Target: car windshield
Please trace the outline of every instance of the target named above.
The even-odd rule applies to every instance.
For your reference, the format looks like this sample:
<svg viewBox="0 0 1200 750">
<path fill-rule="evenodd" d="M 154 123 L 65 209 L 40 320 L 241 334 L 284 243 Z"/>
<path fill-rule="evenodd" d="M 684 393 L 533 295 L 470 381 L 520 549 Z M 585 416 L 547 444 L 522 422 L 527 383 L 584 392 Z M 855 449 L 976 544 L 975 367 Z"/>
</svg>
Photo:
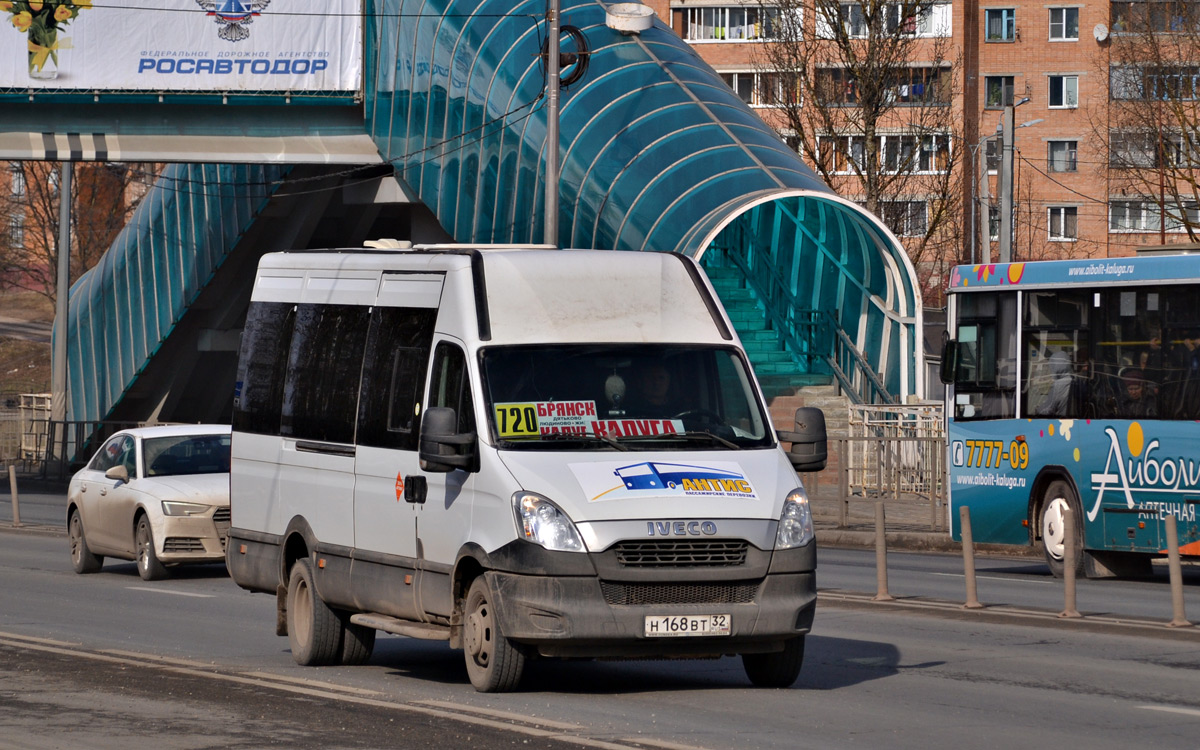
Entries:
<svg viewBox="0 0 1200 750">
<path fill-rule="evenodd" d="M 201 434 L 148 438 L 143 441 L 145 475 L 149 477 L 216 473 L 229 472 L 231 437 L 227 434 Z"/>
<path fill-rule="evenodd" d="M 500 448 L 550 450 L 657 450 L 682 447 L 722 450 L 762 447 L 773 444 L 766 417 L 741 354 L 734 348 L 674 345 L 603 345 L 553 344 L 485 348 L 480 355 L 491 432 Z"/>
</svg>

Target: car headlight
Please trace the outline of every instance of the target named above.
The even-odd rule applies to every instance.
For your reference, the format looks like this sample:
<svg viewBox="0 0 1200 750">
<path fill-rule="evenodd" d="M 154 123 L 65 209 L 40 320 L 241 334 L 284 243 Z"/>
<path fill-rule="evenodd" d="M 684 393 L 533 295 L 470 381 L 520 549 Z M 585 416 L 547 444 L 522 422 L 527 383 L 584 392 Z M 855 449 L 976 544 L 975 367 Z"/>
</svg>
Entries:
<svg viewBox="0 0 1200 750">
<path fill-rule="evenodd" d="M 539 544 L 549 550 L 586 552 L 586 548 L 577 530 L 569 517 L 548 499 L 535 493 L 519 492 L 513 495 L 513 504 L 519 530 L 525 540 Z"/>
<path fill-rule="evenodd" d="M 161 505 L 164 515 L 169 516 L 191 516 L 203 514 L 210 510 L 211 506 L 202 504 L 178 501 L 162 501 Z"/>
<path fill-rule="evenodd" d="M 796 488 L 789 493 L 785 500 L 779 522 L 775 546 L 777 550 L 788 549 L 803 546 L 812 540 L 814 536 L 812 521 L 808 498 L 803 488 Z"/>
</svg>

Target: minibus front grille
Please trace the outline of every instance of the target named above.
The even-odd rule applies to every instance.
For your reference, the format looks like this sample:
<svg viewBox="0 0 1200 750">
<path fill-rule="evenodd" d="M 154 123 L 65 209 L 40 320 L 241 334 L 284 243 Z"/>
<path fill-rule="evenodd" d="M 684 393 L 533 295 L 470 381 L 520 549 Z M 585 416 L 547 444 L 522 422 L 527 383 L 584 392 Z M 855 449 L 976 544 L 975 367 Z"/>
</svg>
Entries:
<svg viewBox="0 0 1200 750">
<path fill-rule="evenodd" d="M 619 565 L 626 567 L 640 567 L 647 568 L 712 566 L 723 567 L 743 565 L 746 561 L 747 542 L 737 540 L 672 541 L 628 541 L 619 543 L 614 547 Z"/>
<path fill-rule="evenodd" d="M 601 581 L 602 592 L 608 604 L 629 606 L 652 605 L 733 604 L 746 604 L 753 603 L 759 587 L 759 582 L 699 583 L 624 583 Z"/>
</svg>

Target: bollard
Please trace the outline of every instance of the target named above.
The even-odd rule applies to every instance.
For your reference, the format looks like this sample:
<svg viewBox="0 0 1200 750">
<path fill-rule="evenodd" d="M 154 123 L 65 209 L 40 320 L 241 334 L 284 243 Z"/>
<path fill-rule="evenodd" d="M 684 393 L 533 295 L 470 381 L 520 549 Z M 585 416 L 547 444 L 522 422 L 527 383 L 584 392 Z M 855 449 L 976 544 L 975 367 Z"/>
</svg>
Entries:
<svg viewBox="0 0 1200 750">
<path fill-rule="evenodd" d="M 1173 618 L 1166 627 L 1189 627 L 1193 624 L 1186 619 L 1185 610 L 1178 539 L 1177 521 L 1175 515 L 1166 515 L 1166 526 L 1170 583 L 1173 612 Z"/>
<path fill-rule="evenodd" d="M 895 600 L 888 591 L 886 559 L 885 517 L 883 501 L 876 501 L 876 556 L 877 578 L 877 594 L 872 600 L 878 602 Z"/>
<path fill-rule="evenodd" d="M 22 526 L 20 521 L 17 483 L 15 466 L 9 464 L 8 471 L 12 498 L 13 514 L 13 520 L 12 527 L 17 528 Z"/>
<path fill-rule="evenodd" d="M 1064 531 L 1064 593 L 1065 601 L 1064 610 L 1057 615 L 1061 618 L 1079 618 L 1083 616 L 1076 610 L 1076 557 L 1074 525 L 1072 508 L 1065 508 L 1062 520 Z"/>
<path fill-rule="evenodd" d="M 985 607 L 978 601 L 974 559 L 973 538 L 971 529 L 969 507 L 964 506 L 960 508 L 960 519 L 962 531 L 962 544 L 967 598 L 963 607 L 969 609 L 979 609 Z"/>
</svg>

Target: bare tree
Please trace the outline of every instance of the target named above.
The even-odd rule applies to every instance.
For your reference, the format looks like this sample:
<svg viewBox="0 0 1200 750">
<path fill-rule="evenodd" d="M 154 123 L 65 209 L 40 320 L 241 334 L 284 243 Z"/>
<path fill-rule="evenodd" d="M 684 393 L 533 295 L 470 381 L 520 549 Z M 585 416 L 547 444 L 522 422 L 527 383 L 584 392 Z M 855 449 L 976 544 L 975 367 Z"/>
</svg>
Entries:
<svg viewBox="0 0 1200 750">
<path fill-rule="evenodd" d="M 1106 121 L 1092 123 L 1100 142 L 1109 144 L 1107 169 L 1112 190 L 1128 196 L 1130 200 L 1115 200 L 1110 207 L 1113 224 L 1121 228 L 1165 233 L 1183 230 L 1189 241 L 1200 242 L 1200 95 L 1200 4 L 1187 0 L 1164 2 L 1111 2 L 1111 34 L 1108 60 L 1101 63 L 1111 86 Z"/>
<path fill-rule="evenodd" d="M 758 47 L 754 61 L 762 103 L 771 105 L 765 116 L 804 155 L 828 186 L 877 214 L 903 240 L 926 288 L 940 298 L 947 268 L 957 261 L 963 238 L 961 189 L 962 169 L 961 113 L 954 105 L 957 89 L 948 3 L 931 0 L 861 0 L 762 0 L 762 14 L 772 19 L 770 41 Z"/>
<path fill-rule="evenodd" d="M 8 185 L 0 197 L 0 217 L 5 223 L 0 233 L 0 287 L 36 291 L 53 301 L 56 295 L 60 207 L 59 203 L 60 164 L 49 162 L 26 161 L 7 163 Z M 72 185 L 72 218 L 70 274 L 72 281 L 97 263 L 129 219 L 157 170 L 151 165 L 139 165 L 135 168 L 122 164 L 84 163 L 74 166 Z"/>
</svg>

